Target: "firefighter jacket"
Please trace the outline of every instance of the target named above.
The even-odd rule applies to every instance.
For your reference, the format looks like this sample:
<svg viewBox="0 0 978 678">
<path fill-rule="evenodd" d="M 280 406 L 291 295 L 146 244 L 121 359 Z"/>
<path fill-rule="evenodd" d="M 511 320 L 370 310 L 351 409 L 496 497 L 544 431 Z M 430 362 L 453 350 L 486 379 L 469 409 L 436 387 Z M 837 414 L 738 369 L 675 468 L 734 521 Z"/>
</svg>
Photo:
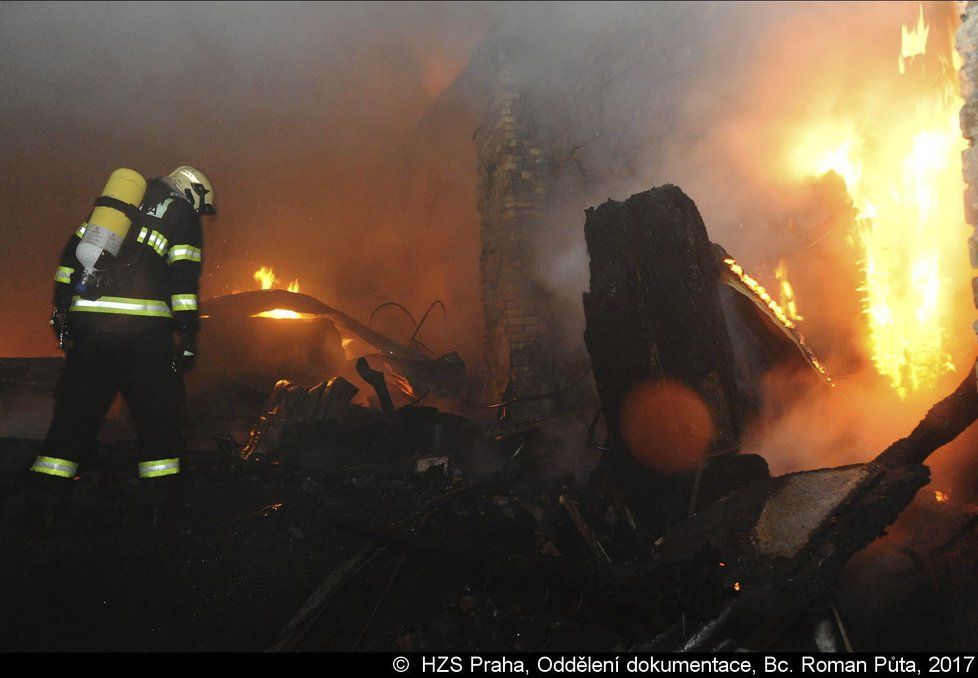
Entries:
<svg viewBox="0 0 978 678">
<path fill-rule="evenodd" d="M 162 177 L 149 180 L 143 202 L 116 258 L 104 254 L 96 266 L 99 270 L 99 284 L 95 292 L 83 297 L 76 292 L 75 286 L 82 273 L 75 250 L 88 224 L 82 224 L 65 246 L 55 278 L 54 305 L 69 310 L 69 321 L 72 331 L 137 332 L 155 329 L 163 330 L 196 331 L 198 327 L 198 306 L 199 280 L 202 261 L 202 233 L 199 217 L 187 199 Z M 109 260 L 102 269 L 102 260 Z"/>
</svg>

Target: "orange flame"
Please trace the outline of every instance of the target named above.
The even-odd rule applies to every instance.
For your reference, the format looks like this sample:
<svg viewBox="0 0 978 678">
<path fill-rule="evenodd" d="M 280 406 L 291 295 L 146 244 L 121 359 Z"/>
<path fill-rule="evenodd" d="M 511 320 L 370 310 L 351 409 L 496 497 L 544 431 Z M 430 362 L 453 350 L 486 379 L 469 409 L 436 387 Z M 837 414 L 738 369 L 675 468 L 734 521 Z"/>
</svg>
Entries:
<svg viewBox="0 0 978 678">
<path fill-rule="evenodd" d="M 385 366 L 390 374 L 391 380 L 398 389 L 410 397 L 415 398 L 416 396 L 413 388 L 409 380 L 405 377 L 395 372 L 389 363 L 385 363 Z"/>
<path fill-rule="evenodd" d="M 946 503 L 949 499 L 949 494 L 941 491 L 935 491 L 935 501 L 938 503 Z"/>
<path fill-rule="evenodd" d="M 276 276 L 273 269 L 270 267 L 262 265 L 253 275 L 253 279 L 260 284 L 262 290 L 277 289 L 280 281 Z M 298 293 L 300 289 L 299 281 L 296 277 L 286 288 L 289 292 Z"/>
<path fill-rule="evenodd" d="M 250 317 L 255 318 L 291 319 L 311 319 L 317 317 L 315 314 L 303 313 L 287 309 L 278 308 L 250 315 Z"/>
<path fill-rule="evenodd" d="M 796 329 L 795 322 L 781 305 L 771 297 L 762 285 L 744 271 L 743 267 L 730 257 L 726 257 L 724 262 L 732 273 L 765 305 L 773 316 L 786 328 L 788 333 L 795 339 L 796 343 L 803 352 L 807 360 L 820 374 L 826 383 L 834 388 L 835 384 L 829 377 L 825 368 L 810 349 L 805 345 L 803 337 Z M 802 320 L 798 316 L 796 320 Z"/>
<path fill-rule="evenodd" d="M 253 275 L 253 279 L 260 284 L 262 290 L 272 289 L 277 281 L 273 270 L 271 267 L 261 266 Z"/>
<path fill-rule="evenodd" d="M 940 376 L 955 369 L 947 344 L 948 328 L 953 319 L 948 281 L 965 233 L 962 196 L 964 191 L 960 155 L 967 145 L 959 130 L 958 113 L 961 106 L 956 71 L 959 65 L 950 39 L 926 60 L 930 33 L 921 4 L 915 27 L 903 25 L 899 70 L 891 86 L 910 95 L 894 98 L 884 113 L 876 109 L 852 110 L 840 118 L 825 119 L 808 126 L 792 151 L 799 174 L 818 175 L 833 172 L 843 179 L 857 213 L 851 240 L 859 254 L 863 280 L 859 288 L 868 325 L 868 347 L 874 366 L 904 400 L 914 391 L 933 388 Z"/>
<path fill-rule="evenodd" d="M 782 324 L 789 329 L 793 329 L 797 326 L 782 306 L 772 298 L 765 288 L 753 278 L 745 272 L 743 268 L 732 258 L 726 258 L 724 261 L 733 273 L 756 295 L 762 300 Z"/>
<path fill-rule="evenodd" d="M 799 314 L 797 308 L 794 291 L 788 279 L 788 269 L 784 259 L 781 259 L 777 268 L 775 271 L 775 275 L 780 284 L 779 304 L 784 310 L 787 317 L 794 322 L 804 321 L 804 317 Z"/>
</svg>

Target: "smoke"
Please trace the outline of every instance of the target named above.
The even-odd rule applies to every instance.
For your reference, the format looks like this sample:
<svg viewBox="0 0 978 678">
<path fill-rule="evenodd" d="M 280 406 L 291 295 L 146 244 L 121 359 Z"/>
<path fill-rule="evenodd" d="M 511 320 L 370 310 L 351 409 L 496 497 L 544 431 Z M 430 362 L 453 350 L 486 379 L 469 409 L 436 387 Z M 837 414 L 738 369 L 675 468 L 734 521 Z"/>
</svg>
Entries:
<svg viewBox="0 0 978 678">
<path fill-rule="evenodd" d="M 791 171 L 789 154 L 815 122 L 829 120 L 841 125 L 849 117 L 869 114 L 880 123 L 879 129 L 893 129 L 883 124 L 899 112 L 898 97 L 905 96 L 894 84 L 902 24 L 913 24 L 918 8 L 917 3 L 805 5 L 761 27 L 736 75 L 707 75 L 685 104 L 684 118 L 703 131 L 693 144 L 673 144 L 664 170 L 697 201 L 713 239 L 721 243 L 770 289 L 776 286 L 772 271 L 781 258 L 786 258 L 805 322 L 799 328 L 836 377 L 838 389 L 816 389 L 799 396 L 799 385 L 780 373 L 769 377 L 767 399 L 769 409 L 749 432 L 744 449 L 764 454 L 775 473 L 869 460 L 897 438 L 905 437 L 930 406 L 955 388 L 974 359 L 963 229 L 959 259 L 947 258 L 949 277 L 943 293 L 954 312 L 945 337 L 959 371 L 946 376 L 937 387 L 902 402 L 876 373 L 867 356 L 865 320 L 859 308 L 857 260 L 848 239 L 852 213 L 840 177 L 801 180 Z M 976 489 L 961 470 L 977 463 L 974 428 L 931 459 L 936 484 L 973 495 Z M 925 9 L 931 28 L 931 50 L 945 38 L 955 9 L 948 3 L 931 3 Z M 719 82 L 724 111 L 719 116 L 711 85 Z"/>
<path fill-rule="evenodd" d="M 764 284 L 773 287 L 777 262 L 787 259 L 807 338 L 835 375 L 849 375 L 831 396 L 815 393 L 775 413 L 749 439 L 783 470 L 867 458 L 913 426 L 925 403 L 898 404 L 872 374 L 862 342 L 856 263 L 845 237 L 853 209 L 838 177 L 801 179 L 788 173 L 784 153 L 803 124 L 873 103 L 883 108 L 892 94 L 879 84 L 896 66 L 901 24 L 915 20 L 917 3 L 76 3 L 7 3 L 0 4 L 0 215 L 4 220 L 0 301 L 8 319 L 0 339 L 0 355 L 53 355 L 46 325 L 50 281 L 62 244 L 85 216 L 111 169 L 125 165 L 154 176 L 186 162 L 203 168 L 215 182 L 219 215 L 205 223 L 205 297 L 255 287 L 250 275 L 261 265 L 272 266 L 281 280 L 299 279 L 303 290 L 363 320 L 380 303 L 397 300 L 419 317 L 434 298 L 446 302 L 447 319 L 434 312 L 420 336 L 435 351 L 458 349 L 468 364 L 477 368 L 482 347 L 474 133 L 482 112 L 452 97 L 452 86 L 487 35 L 506 42 L 517 79 L 531 95 L 552 147 L 553 206 L 536 242 L 539 278 L 552 290 L 569 345 L 581 348 L 581 294 L 589 285 L 583 226 L 585 208 L 665 183 L 676 183 L 697 202 L 711 235 Z M 387 308 L 377 318 L 378 328 L 404 339 L 413 329 L 398 312 Z M 965 314 L 952 336 L 964 340 L 954 358 L 963 366 L 974 352 Z"/>
<path fill-rule="evenodd" d="M 785 374 L 771 374 L 766 384 L 769 406 L 749 432 L 744 450 L 765 454 L 775 472 L 866 461 L 909 432 L 932 403 L 955 388 L 974 356 L 964 232 L 948 271 L 955 273 L 944 289 L 952 308 L 960 310 L 946 336 L 958 370 L 934 389 L 903 402 L 876 373 L 869 359 L 860 298 L 859 260 L 850 240 L 855 211 L 841 176 L 800 176 L 794 163 L 797 147 L 816 124 L 843 125 L 850 116 L 890 121 L 906 108 L 896 105 L 908 94 L 894 85 L 902 25 L 916 22 L 918 3 L 681 3 L 576 5 L 532 5 L 500 17 L 494 29 L 508 37 L 508 58 L 552 144 L 552 185 L 556 185 L 548 222 L 537 238 L 538 274 L 555 296 L 569 344 L 579 346 L 584 320 L 579 296 L 588 286 L 587 254 L 581 227 L 585 208 L 666 183 L 677 184 L 696 201 L 712 236 L 773 292 L 777 286 L 773 270 L 785 259 L 804 320 L 799 327 L 836 380 L 838 388 L 807 391 Z M 938 483 L 965 485 L 952 468 L 975 463 L 973 430 L 933 459 Z M 948 3 L 927 3 L 931 47 L 947 39 L 955 8 Z"/>
<path fill-rule="evenodd" d="M 0 84 L 5 94 L 0 109 L 0 209 L 6 234 L 0 255 L 5 274 L 0 299 L 8 319 L 0 344 L 3 355 L 42 355 L 56 352 L 46 327 L 51 278 L 63 243 L 84 219 L 110 171 L 123 165 L 153 177 L 188 162 L 206 171 L 215 185 L 219 215 L 205 221 L 205 297 L 255 287 L 251 275 L 261 265 L 271 265 L 282 280 L 299 279 L 303 290 L 364 320 L 378 303 L 396 299 L 419 316 L 433 299 L 443 298 L 449 312 L 446 322 L 433 314 L 422 335 L 436 350 L 466 345 L 467 358 L 473 360 L 479 324 L 477 262 L 478 248 L 471 145 L 428 149 L 444 161 L 438 199 L 416 188 L 426 180 L 409 144 L 418 121 L 462 69 L 487 28 L 488 13 L 483 5 L 426 3 L 3 3 L 0 7 Z M 377 321 L 403 339 L 411 328 L 386 311 Z"/>
</svg>

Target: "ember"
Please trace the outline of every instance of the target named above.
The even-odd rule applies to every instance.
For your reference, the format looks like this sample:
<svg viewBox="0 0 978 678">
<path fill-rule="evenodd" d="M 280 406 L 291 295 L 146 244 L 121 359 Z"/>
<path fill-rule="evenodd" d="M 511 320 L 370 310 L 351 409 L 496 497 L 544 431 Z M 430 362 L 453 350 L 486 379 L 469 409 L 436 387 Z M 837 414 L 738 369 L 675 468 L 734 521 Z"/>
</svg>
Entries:
<svg viewBox="0 0 978 678">
<path fill-rule="evenodd" d="M 793 329 L 797 326 L 794 320 L 791 316 L 794 312 L 793 308 L 786 311 L 785 308 L 772 298 L 765 288 L 752 277 L 745 272 L 742 266 L 730 257 L 724 260 L 730 270 L 760 298 L 783 325 L 789 329 Z M 792 294 L 792 304 L 794 303 Z"/>
</svg>

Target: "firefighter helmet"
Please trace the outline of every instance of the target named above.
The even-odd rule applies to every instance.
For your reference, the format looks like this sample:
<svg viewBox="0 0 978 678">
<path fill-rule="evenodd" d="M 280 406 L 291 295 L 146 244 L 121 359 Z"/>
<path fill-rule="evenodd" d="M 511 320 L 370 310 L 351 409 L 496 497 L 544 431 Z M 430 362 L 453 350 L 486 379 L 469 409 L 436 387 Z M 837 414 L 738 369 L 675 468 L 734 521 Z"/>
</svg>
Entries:
<svg viewBox="0 0 978 678">
<path fill-rule="evenodd" d="M 194 207 L 198 214 L 215 214 L 213 187 L 210 180 L 199 170 L 187 164 L 176 169 L 168 175 L 169 179 L 175 183 L 180 191 L 184 194 Z"/>
</svg>

